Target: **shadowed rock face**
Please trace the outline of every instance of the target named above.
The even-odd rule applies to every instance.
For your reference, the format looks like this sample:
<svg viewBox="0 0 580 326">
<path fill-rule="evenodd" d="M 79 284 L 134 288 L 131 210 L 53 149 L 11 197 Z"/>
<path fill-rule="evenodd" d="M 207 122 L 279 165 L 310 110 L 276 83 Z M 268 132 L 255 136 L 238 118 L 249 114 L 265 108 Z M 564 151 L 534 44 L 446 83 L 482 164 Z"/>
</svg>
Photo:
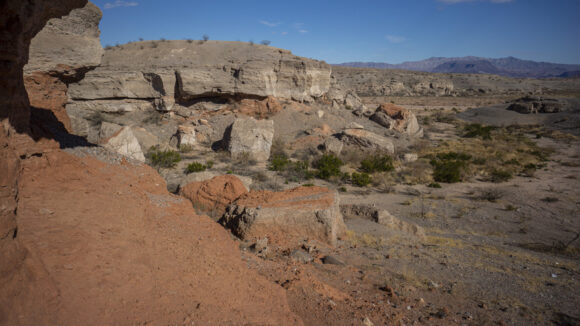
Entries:
<svg viewBox="0 0 580 326">
<path fill-rule="evenodd" d="M 28 53 L 30 41 L 34 36 L 45 24 L 48 19 L 66 14 L 72 9 L 85 5 L 87 0 L 34 1 L 8 0 L 0 2 L 0 63 L 0 76 L 0 141 L 0 210 L 0 277 L 0 322 L 9 322 L 4 315 L 11 310 L 13 303 L 13 296 L 24 290 L 21 283 L 22 279 L 22 269 L 25 264 L 26 251 L 22 246 L 18 238 L 18 228 L 16 219 L 18 191 L 18 186 L 22 169 L 19 156 L 26 157 L 27 153 L 32 148 L 23 148 L 30 143 L 30 138 L 23 134 L 29 132 L 30 112 L 28 97 L 24 86 L 22 70 L 28 59 Z M 32 305 L 39 300 L 30 301 Z"/>
</svg>

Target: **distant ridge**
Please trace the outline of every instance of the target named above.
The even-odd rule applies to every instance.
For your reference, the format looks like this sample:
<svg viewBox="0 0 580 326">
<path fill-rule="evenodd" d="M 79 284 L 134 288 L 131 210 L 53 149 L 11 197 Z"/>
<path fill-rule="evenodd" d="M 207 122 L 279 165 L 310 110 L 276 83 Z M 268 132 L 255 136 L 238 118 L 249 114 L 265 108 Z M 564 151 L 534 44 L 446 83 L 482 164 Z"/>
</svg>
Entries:
<svg viewBox="0 0 580 326">
<path fill-rule="evenodd" d="M 439 57 L 433 57 L 425 60 L 404 62 L 400 64 L 393 64 L 377 62 L 349 62 L 336 65 L 341 66 L 385 69 L 396 69 L 429 72 L 448 73 L 464 73 L 487 74 L 493 74 L 511 77 L 548 78 L 556 77 L 563 78 L 573 77 L 577 76 L 580 69 L 580 64 L 561 64 L 518 59 L 513 57 L 499 58 L 496 59 L 470 56 L 453 58 Z"/>
</svg>

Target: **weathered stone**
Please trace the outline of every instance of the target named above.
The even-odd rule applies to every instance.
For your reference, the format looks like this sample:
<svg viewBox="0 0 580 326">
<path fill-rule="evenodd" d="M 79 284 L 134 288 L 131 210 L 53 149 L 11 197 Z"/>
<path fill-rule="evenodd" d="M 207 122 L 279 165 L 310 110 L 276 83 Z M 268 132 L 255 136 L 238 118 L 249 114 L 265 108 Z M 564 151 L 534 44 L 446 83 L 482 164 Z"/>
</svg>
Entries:
<svg viewBox="0 0 580 326">
<path fill-rule="evenodd" d="M 403 156 L 403 161 L 406 163 L 410 163 L 414 162 L 418 160 L 418 154 L 414 153 L 405 153 Z"/>
<path fill-rule="evenodd" d="M 28 64 L 24 68 L 26 74 L 37 71 L 48 72 L 66 78 L 78 79 L 77 74 L 81 74 L 99 65 L 104 52 L 101 46 L 99 37 L 100 33 L 98 26 L 102 16 L 101 10 L 89 1 L 84 7 L 72 10 L 68 15 L 61 18 L 54 18 L 49 20 L 46 25 L 31 41 Z"/>
<path fill-rule="evenodd" d="M 178 128 L 176 135 L 177 135 L 177 139 L 178 141 L 177 146 L 180 147 L 183 145 L 195 145 L 197 142 L 196 138 L 196 134 L 194 126 L 190 125 L 179 125 Z"/>
<path fill-rule="evenodd" d="M 389 228 L 393 230 L 402 231 L 416 236 L 421 238 L 425 237 L 425 233 L 423 229 L 419 226 L 413 223 L 408 223 L 400 219 L 395 217 L 385 210 L 377 211 L 376 218 L 376 222 Z"/>
<path fill-rule="evenodd" d="M 226 207 L 239 197 L 248 192 L 243 183 L 237 177 L 230 175 L 221 175 L 205 181 L 189 183 L 180 189 L 180 194 L 191 201 L 194 207 L 206 212 L 214 212 L 216 216 L 222 215 Z"/>
<path fill-rule="evenodd" d="M 230 229 L 235 234 L 243 239 L 250 239 L 267 237 L 272 242 L 277 242 L 287 245 L 293 245 L 304 239 L 317 239 L 335 245 L 338 236 L 342 235 L 346 228 L 339 208 L 339 198 L 337 193 L 326 188 L 318 187 L 300 187 L 280 192 L 262 191 L 253 191 L 242 196 L 227 208 L 226 212 L 220 220 L 221 224 Z"/>
<path fill-rule="evenodd" d="M 99 135 L 98 133 L 99 142 L 105 141 L 107 140 L 114 135 L 121 129 L 123 128 L 123 126 L 116 124 L 103 121 L 100 126 Z"/>
<path fill-rule="evenodd" d="M 360 129 L 345 129 L 339 136 L 341 141 L 346 144 L 359 146 L 367 148 L 371 148 L 391 154 L 394 154 L 394 145 L 392 141 L 385 137 L 376 134 L 366 130 Z"/>
<path fill-rule="evenodd" d="M 142 149 L 138 140 L 133 133 L 130 127 L 126 126 L 121 129 L 116 133 L 108 139 L 103 141 L 103 146 L 113 151 L 132 159 L 144 162 L 145 158 Z"/>
<path fill-rule="evenodd" d="M 231 127 L 228 144 L 228 149 L 234 159 L 245 158 L 261 162 L 267 161 L 270 155 L 270 150 L 274 134 L 274 122 L 270 120 L 257 120 L 251 118 L 240 118 L 235 120 Z"/>
<path fill-rule="evenodd" d="M 325 152 L 332 153 L 338 156 L 341 152 L 344 145 L 340 140 L 335 137 L 330 137 L 326 138 L 323 145 L 324 149 Z"/>
<path fill-rule="evenodd" d="M 370 119 L 387 128 L 393 130 L 410 135 L 410 136 L 421 137 L 423 136 L 423 130 L 419 125 L 416 117 L 413 113 L 406 109 L 389 103 L 385 103 L 380 105 Z"/>
</svg>

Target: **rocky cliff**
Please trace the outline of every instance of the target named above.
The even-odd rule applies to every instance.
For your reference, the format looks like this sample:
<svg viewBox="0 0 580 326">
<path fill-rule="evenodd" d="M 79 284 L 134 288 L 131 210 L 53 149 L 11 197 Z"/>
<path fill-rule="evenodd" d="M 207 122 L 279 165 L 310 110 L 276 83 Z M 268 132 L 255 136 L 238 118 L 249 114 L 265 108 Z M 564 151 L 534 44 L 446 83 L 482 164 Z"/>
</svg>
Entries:
<svg viewBox="0 0 580 326">
<path fill-rule="evenodd" d="M 106 50 L 101 66 L 87 74 L 83 80 L 71 85 L 69 95 L 72 111 L 85 109 L 98 104 L 110 107 L 118 107 L 127 101 L 137 101 L 134 107 L 141 107 L 146 103 L 159 110 L 171 110 L 175 103 L 187 107 L 195 100 L 201 98 L 211 98 L 252 97 L 263 98 L 271 96 L 299 101 L 311 101 L 327 92 L 330 84 L 330 66 L 323 62 L 293 56 L 289 51 L 269 47 L 238 42 L 228 42 L 149 41 L 131 43 Z"/>
</svg>

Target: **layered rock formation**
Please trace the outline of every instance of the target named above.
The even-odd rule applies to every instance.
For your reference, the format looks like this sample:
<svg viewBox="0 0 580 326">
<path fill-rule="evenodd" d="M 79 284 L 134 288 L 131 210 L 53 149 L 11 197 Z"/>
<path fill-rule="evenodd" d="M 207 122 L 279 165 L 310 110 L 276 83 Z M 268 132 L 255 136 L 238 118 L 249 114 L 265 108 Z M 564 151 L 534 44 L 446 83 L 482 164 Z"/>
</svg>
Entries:
<svg viewBox="0 0 580 326">
<path fill-rule="evenodd" d="M 228 146 L 228 150 L 234 159 L 254 160 L 260 162 L 264 162 L 268 160 L 270 155 L 270 151 L 274 135 L 274 123 L 270 120 L 257 120 L 251 118 L 241 118 L 235 120 L 227 137 Z"/>
<path fill-rule="evenodd" d="M 334 245 L 338 237 L 342 235 L 346 229 L 340 210 L 338 194 L 326 188 L 318 187 L 299 187 L 281 192 L 261 191 L 253 191 L 247 194 L 243 195 L 227 208 L 226 212 L 220 221 L 224 226 L 232 230 L 232 232 L 243 239 L 254 239 L 267 237 L 270 241 L 285 245 L 295 245 L 304 239 L 317 239 Z"/>
<path fill-rule="evenodd" d="M 238 42 L 219 42 L 211 41 L 203 43 L 182 41 L 154 41 L 132 43 L 107 50 L 100 67 L 86 74 L 84 79 L 70 86 L 68 112 L 72 116 L 85 118 L 93 111 L 119 112 L 119 113 L 145 110 L 176 111 L 183 115 L 190 106 L 193 111 L 196 100 L 203 99 L 223 100 L 229 98 L 265 98 L 269 96 L 308 102 L 320 97 L 328 91 L 330 83 L 330 67 L 327 63 L 294 56 L 289 51 L 258 45 L 254 45 Z"/>
</svg>

